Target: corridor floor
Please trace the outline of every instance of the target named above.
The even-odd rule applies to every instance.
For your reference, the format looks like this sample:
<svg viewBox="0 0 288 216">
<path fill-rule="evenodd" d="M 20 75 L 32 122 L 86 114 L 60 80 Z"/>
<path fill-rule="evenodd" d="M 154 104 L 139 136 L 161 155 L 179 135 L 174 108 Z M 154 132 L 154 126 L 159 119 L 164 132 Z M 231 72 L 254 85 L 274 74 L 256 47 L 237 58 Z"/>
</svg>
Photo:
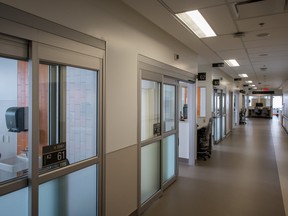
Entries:
<svg viewBox="0 0 288 216">
<path fill-rule="evenodd" d="M 197 166 L 180 165 L 179 170 L 179 177 L 177 181 L 164 192 L 163 196 L 150 207 L 143 215 L 146 216 L 240 216 L 285 216 L 285 204 L 287 215 L 288 195 L 288 136 L 281 126 L 278 119 L 275 117 L 272 119 L 248 119 L 246 125 L 242 125 L 232 131 L 231 135 L 214 147 L 211 160 L 203 161 L 198 161 Z"/>
</svg>

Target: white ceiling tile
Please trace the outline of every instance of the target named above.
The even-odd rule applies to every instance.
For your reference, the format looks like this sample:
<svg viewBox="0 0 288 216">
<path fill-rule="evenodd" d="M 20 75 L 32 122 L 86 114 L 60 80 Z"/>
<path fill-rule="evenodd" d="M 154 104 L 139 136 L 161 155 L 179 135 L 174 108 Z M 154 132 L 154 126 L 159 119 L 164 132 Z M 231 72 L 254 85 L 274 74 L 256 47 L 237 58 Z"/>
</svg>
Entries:
<svg viewBox="0 0 288 216">
<path fill-rule="evenodd" d="M 288 49 L 288 47 L 286 46 L 273 46 L 271 47 L 259 47 L 247 48 L 247 53 L 248 51 L 249 56 L 252 55 L 258 55 L 258 56 L 262 54 L 266 54 L 270 55 L 270 53 L 275 55 L 278 53 L 286 53 Z"/>
<path fill-rule="evenodd" d="M 246 36 L 242 38 L 244 42 L 248 41 L 263 40 L 287 40 L 288 36 L 288 27 L 286 28 L 280 28 L 268 29 L 256 31 L 246 33 L 245 35 Z M 257 35 L 261 34 L 267 33 L 270 35 L 266 37 L 260 37 Z"/>
<path fill-rule="evenodd" d="M 245 47 L 247 47 L 247 49 L 254 48 L 260 48 L 265 49 L 265 47 L 269 48 L 270 47 L 280 47 L 282 46 L 287 47 L 288 45 L 288 40 L 282 39 L 284 40 L 272 40 L 267 39 L 267 40 L 250 41 L 245 42 Z"/>
<path fill-rule="evenodd" d="M 232 19 L 232 17 L 228 7 L 225 5 L 221 5 L 223 6 L 219 6 L 207 8 L 200 10 L 200 12 L 205 18 L 217 35 L 230 34 L 237 32 L 237 29 Z M 217 19 L 214 18 L 217 17 Z"/>
<path fill-rule="evenodd" d="M 204 43 L 210 47 L 212 49 L 216 51 L 231 50 L 239 49 L 243 49 L 244 48 L 240 38 L 234 38 L 234 37 L 230 35 L 226 35 L 224 36 L 219 36 L 215 37 L 207 38 L 202 39 Z"/>
<path fill-rule="evenodd" d="M 218 51 L 217 54 L 223 59 L 236 59 L 237 61 L 241 59 L 242 60 L 247 60 L 249 59 L 246 53 L 245 49 L 238 49 L 236 50 L 230 50 Z"/>
<path fill-rule="evenodd" d="M 278 28 L 287 28 L 288 26 L 288 21 L 287 23 L 288 17 L 288 13 L 284 13 L 282 14 L 281 14 L 266 16 L 259 17 L 246 19 L 244 20 L 240 20 L 236 21 L 239 31 L 244 32 L 248 32 L 257 30 L 258 31 L 273 29 Z M 263 26 L 258 25 L 261 23 L 265 23 L 264 24 Z"/>
<path fill-rule="evenodd" d="M 176 0 L 178 1 L 172 0 L 164 0 L 165 4 L 169 6 L 174 12 L 182 12 L 186 11 L 193 10 L 210 7 L 222 4 L 226 3 L 225 2 L 225 0 L 192 0 L 194 1 L 188 0 Z"/>
</svg>

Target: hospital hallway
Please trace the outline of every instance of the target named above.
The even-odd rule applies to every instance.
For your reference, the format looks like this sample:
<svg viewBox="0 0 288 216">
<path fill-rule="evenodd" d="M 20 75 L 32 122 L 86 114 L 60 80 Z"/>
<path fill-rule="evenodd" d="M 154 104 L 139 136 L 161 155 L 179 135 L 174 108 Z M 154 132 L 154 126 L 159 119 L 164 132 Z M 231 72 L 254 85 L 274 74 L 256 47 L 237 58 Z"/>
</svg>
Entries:
<svg viewBox="0 0 288 216">
<path fill-rule="evenodd" d="M 206 161 L 198 161 L 196 166 L 191 166 L 180 164 L 179 169 L 179 176 L 176 182 L 164 192 L 162 197 L 153 204 L 149 209 L 144 212 L 143 216 L 243 216 L 283 216 L 288 215 L 288 136 L 280 124 L 279 118 L 273 116 L 273 119 L 248 118 L 246 125 L 241 125 L 233 130 L 229 136 L 213 148 L 212 157 Z"/>
</svg>

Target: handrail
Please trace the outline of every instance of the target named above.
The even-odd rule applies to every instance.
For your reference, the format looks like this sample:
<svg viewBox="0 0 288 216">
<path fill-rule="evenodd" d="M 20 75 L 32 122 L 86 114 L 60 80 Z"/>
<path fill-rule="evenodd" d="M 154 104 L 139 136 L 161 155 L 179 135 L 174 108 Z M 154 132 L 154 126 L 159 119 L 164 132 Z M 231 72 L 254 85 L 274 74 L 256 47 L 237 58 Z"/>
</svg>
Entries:
<svg viewBox="0 0 288 216">
<path fill-rule="evenodd" d="M 287 120 L 288 120 L 288 116 L 287 116 L 283 114 L 282 113 L 282 117 L 286 119 Z"/>
</svg>

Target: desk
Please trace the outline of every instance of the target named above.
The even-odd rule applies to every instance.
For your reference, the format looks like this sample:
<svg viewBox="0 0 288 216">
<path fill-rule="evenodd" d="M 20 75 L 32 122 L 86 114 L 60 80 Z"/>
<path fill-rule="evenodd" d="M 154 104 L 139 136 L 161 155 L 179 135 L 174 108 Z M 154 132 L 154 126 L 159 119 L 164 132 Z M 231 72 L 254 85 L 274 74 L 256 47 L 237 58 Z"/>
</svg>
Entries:
<svg viewBox="0 0 288 216">
<path fill-rule="evenodd" d="M 248 113 L 248 117 L 266 118 L 272 118 L 271 111 L 270 107 L 256 107 L 253 109 L 249 109 Z"/>
</svg>

